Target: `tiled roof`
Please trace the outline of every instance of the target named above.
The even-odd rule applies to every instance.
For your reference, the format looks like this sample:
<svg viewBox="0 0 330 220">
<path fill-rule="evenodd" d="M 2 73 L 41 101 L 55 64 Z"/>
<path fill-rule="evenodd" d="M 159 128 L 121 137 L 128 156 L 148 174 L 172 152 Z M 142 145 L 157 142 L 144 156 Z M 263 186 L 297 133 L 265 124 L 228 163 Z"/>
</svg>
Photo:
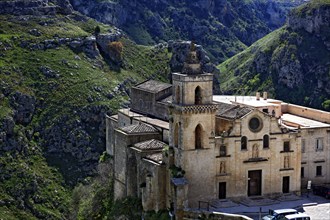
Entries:
<svg viewBox="0 0 330 220">
<path fill-rule="evenodd" d="M 153 80 L 149 80 L 135 86 L 135 88 L 138 88 L 149 91 L 150 92 L 158 92 L 168 88 L 172 86 L 171 84 L 161 82 Z"/>
<path fill-rule="evenodd" d="M 135 144 L 134 147 L 140 150 L 145 150 L 143 151 L 152 150 L 162 150 L 166 145 L 165 143 L 158 140 L 153 139 L 145 141 Z"/>
<path fill-rule="evenodd" d="M 141 123 L 130 125 L 125 127 L 119 128 L 123 131 L 130 134 L 143 133 L 154 133 L 158 132 L 158 130 L 152 126 L 144 123 L 139 122 Z"/>
<path fill-rule="evenodd" d="M 162 152 L 158 152 L 158 153 L 149 154 L 144 157 L 147 159 L 153 161 L 157 163 L 161 164 L 163 160 L 163 156 Z"/>
<path fill-rule="evenodd" d="M 236 107 L 236 105 L 225 103 L 219 103 L 218 106 L 217 115 L 220 115 L 227 111 Z"/>
<path fill-rule="evenodd" d="M 252 109 L 248 107 L 242 107 L 229 104 L 224 103 L 220 103 L 222 104 L 219 104 L 219 109 L 216 115 L 220 117 L 226 118 L 229 119 L 237 119 L 242 117 L 246 115 L 252 111 Z"/>
</svg>

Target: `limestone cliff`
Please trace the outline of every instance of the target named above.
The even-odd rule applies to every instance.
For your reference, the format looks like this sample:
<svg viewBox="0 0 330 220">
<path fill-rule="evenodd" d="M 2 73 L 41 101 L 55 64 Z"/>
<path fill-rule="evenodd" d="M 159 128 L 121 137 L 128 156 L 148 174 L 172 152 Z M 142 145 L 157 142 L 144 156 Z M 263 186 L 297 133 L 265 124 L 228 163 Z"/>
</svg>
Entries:
<svg viewBox="0 0 330 220">
<path fill-rule="evenodd" d="M 241 53 L 218 66 L 221 71 L 221 89 L 223 93 L 242 94 L 251 94 L 258 90 L 267 90 L 271 93 L 273 97 L 286 101 L 318 108 L 329 109 L 330 91 L 330 77 L 329 73 L 330 63 L 330 28 L 329 24 L 330 16 L 330 2 L 327 0 L 313 1 L 292 11 L 289 16 L 286 25 L 263 38 Z"/>
<path fill-rule="evenodd" d="M 94 18 L 102 22 L 115 25 L 127 32 L 130 37 L 138 43 L 143 44 L 152 44 L 166 41 L 179 39 L 186 40 L 193 40 L 204 47 L 213 61 L 221 62 L 239 52 L 243 49 L 268 33 L 272 30 L 279 27 L 284 23 L 287 11 L 292 7 L 302 2 L 300 1 L 263 1 L 257 0 L 249 1 L 233 0 L 235 1 L 223 0 L 202 0 L 194 1 L 186 0 L 182 1 L 170 0 L 159 0 L 155 1 L 137 0 L 132 1 L 128 0 L 108 1 L 84 0 L 70 0 L 74 8 L 82 13 Z"/>
<path fill-rule="evenodd" d="M 84 181 L 85 177 L 95 175 L 100 156 L 105 150 L 105 113 L 109 114 L 121 107 L 128 105 L 128 93 L 131 85 L 149 78 L 155 78 L 166 81 L 169 72 L 168 63 L 170 58 L 166 46 L 162 48 L 139 46 L 127 39 L 120 29 L 99 23 L 70 9 L 65 0 L 50 1 L 44 0 L 34 0 L 28 1 L 17 0 L 13 1 L 0 1 L 0 197 L 0 217 L 8 219 L 74 219 L 69 211 L 72 188 L 78 182 Z M 116 52 L 120 54 L 120 62 L 112 57 L 110 45 L 115 42 L 120 46 Z M 95 28 L 99 26 L 99 33 L 95 33 Z M 93 208 L 93 213 L 97 214 Z"/>
<path fill-rule="evenodd" d="M 67 0 L 27 0 L 29 1 L 23 0 L 2 0 L 4 1 L 0 1 L 0 14 L 21 15 L 38 15 L 36 16 L 45 15 L 54 15 L 58 13 L 65 14 L 71 14 L 73 10 L 71 5 L 69 1 Z"/>
</svg>

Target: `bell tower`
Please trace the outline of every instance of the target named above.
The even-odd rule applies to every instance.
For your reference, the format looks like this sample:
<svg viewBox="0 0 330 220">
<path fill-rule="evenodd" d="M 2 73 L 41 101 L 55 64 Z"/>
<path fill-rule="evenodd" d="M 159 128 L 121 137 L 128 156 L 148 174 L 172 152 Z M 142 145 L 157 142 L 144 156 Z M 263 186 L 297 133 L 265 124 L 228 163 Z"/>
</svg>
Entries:
<svg viewBox="0 0 330 220">
<path fill-rule="evenodd" d="M 214 143 L 215 115 L 218 106 L 212 102 L 213 95 L 213 74 L 202 72 L 201 64 L 195 46 L 192 42 L 191 47 L 186 59 L 181 73 L 172 73 L 173 93 L 173 97 L 172 104 L 170 108 L 170 130 L 171 132 L 170 145 L 174 150 L 174 163 L 176 167 L 181 168 L 184 172 L 184 176 L 188 182 L 188 201 L 189 207 L 196 207 L 199 201 L 207 201 L 214 198 L 216 191 L 214 184 L 214 172 L 215 145 Z"/>
</svg>

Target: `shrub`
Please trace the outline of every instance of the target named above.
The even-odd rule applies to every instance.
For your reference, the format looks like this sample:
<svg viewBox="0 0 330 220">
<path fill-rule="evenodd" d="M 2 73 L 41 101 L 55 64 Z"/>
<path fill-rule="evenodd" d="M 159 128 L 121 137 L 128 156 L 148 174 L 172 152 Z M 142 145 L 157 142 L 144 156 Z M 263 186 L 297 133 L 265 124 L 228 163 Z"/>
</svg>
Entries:
<svg viewBox="0 0 330 220">
<path fill-rule="evenodd" d="M 96 36 L 100 34 L 101 31 L 100 26 L 96 26 L 94 32 L 95 37 Z"/>
<path fill-rule="evenodd" d="M 327 100 L 322 103 L 322 107 L 326 110 L 330 110 L 330 100 Z"/>
<path fill-rule="evenodd" d="M 118 62 L 122 60 L 123 45 L 122 42 L 118 41 L 113 41 L 115 42 L 110 42 L 108 45 L 109 53 L 110 57 L 113 61 Z"/>
</svg>

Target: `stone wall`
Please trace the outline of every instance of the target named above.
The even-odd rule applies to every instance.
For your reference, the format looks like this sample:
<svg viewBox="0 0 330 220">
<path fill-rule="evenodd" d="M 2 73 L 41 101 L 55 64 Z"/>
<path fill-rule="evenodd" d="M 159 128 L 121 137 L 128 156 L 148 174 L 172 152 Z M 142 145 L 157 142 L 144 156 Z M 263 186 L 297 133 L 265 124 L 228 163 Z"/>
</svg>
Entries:
<svg viewBox="0 0 330 220">
<path fill-rule="evenodd" d="M 330 113 L 325 111 L 314 109 L 302 106 L 291 104 L 285 104 L 287 105 L 282 105 L 282 112 L 284 113 L 288 113 L 300 116 L 311 119 L 319 121 L 326 123 L 330 123 Z"/>
<path fill-rule="evenodd" d="M 300 172 L 301 162 L 300 139 L 300 134 L 296 133 L 282 133 L 277 121 L 273 118 L 257 110 L 255 110 L 247 116 L 236 120 L 233 128 L 229 135 L 224 137 L 223 142 L 219 137 L 216 143 L 216 155 L 219 155 L 221 144 L 225 145 L 227 149 L 227 155 L 223 157 L 218 157 L 215 166 L 218 168 L 216 172 L 217 176 L 216 182 L 227 182 L 227 195 L 229 198 L 244 197 L 248 196 L 248 171 L 261 170 L 261 195 L 273 196 L 282 194 L 282 181 L 284 176 L 290 176 L 290 192 L 300 192 Z M 261 117 L 263 126 L 261 130 L 257 132 L 252 132 L 249 128 L 248 124 L 250 119 L 256 116 Z M 263 136 L 266 134 L 270 136 L 269 148 L 263 148 Z M 241 150 L 241 136 L 247 136 L 247 150 Z M 290 141 L 290 152 L 283 152 L 283 141 Z M 225 162 L 226 172 L 220 172 L 221 162 Z M 284 157 L 289 155 L 289 166 L 285 167 Z M 255 155 L 254 146 L 258 146 L 257 157 Z"/>
<path fill-rule="evenodd" d="M 202 100 L 202 104 L 204 104 L 208 103 L 208 104 L 212 103 L 212 89 L 213 77 L 213 75 L 209 74 L 198 75 L 194 76 L 188 76 L 180 74 L 176 74 L 174 73 L 172 77 L 173 83 L 173 88 L 176 88 L 175 89 L 175 93 L 173 93 L 173 102 L 177 104 L 177 99 L 175 98 L 178 94 L 182 97 L 180 99 L 182 104 L 187 105 L 193 105 L 195 102 L 195 89 L 196 89 L 198 85 L 201 89 L 203 99 Z M 179 89 L 181 90 L 178 93 L 176 90 Z"/>
<path fill-rule="evenodd" d="M 111 117 L 107 115 L 106 116 L 106 150 L 109 155 L 113 156 L 114 154 L 114 130 L 118 128 L 118 122 L 117 117 Z"/>
<path fill-rule="evenodd" d="M 301 145 L 304 145 L 305 150 L 302 152 L 302 156 L 301 165 L 304 169 L 304 176 L 301 180 L 302 184 L 302 188 L 307 189 L 307 183 L 310 179 L 313 184 L 330 183 L 330 157 L 329 159 L 330 151 L 330 128 L 316 128 L 314 129 L 302 129 L 301 131 L 302 141 Z M 322 175 L 316 175 L 316 170 L 317 166 L 322 166 Z M 322 142 L 322 149 L 317 149 L 317 138 Z"/>
<path fill-rule="evenodd" d="M 136 162 L 131 158 L 134 158 L 131 153 L 129 147 L 135 144 L 143 141 L 152 139 L 156 139 L 160 140 L 162 135 L 157 133 L 151 134 L 143 133 L 139 134 L 129 135 L 122 131 L 118 129 L 115 131 L 114 146 L 114 195 L 115 199 L 119 199 L 123 198 L 127 196 L 136 196 L 137 191 L 136 190 L 136 178 L 134 178 L 136 171 Z"/>
</svg>

